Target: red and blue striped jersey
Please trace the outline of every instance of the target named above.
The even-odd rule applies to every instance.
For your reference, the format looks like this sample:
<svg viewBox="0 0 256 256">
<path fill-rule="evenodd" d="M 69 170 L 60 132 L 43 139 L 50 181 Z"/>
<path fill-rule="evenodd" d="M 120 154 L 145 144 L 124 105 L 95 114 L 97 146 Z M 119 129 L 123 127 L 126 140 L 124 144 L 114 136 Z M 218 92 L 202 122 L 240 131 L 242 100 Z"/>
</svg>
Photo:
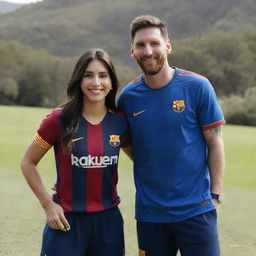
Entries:
<svg viewBox="0 0 256 256">
<path fill-rule="evenodd" d="M 123 115 L 114 113 L 108 111 L 101 123 L 94 125 L 88 122 L 81 115 L 78 128 L 73 139 L 73 148 L 71 153 L 67 154 L 63 152 L 61 140 L 61 131 L 64 130 L 61 119 L 61 109 L 56 109 L 43 120 L 35 136 L 35 140 L 39 146 L 48 149 L 52 146 L 54 147 L 57 174 L 56 193 L 54 196 L 54 201 L 60 204 L 63 208 L 65 212 L 96 212 L 111 208 L 119 204 L 120 200 L 116 188 L 118 177 L 117 171 L 120 148 L 126 143 L 128 135 L 128 127 L 126 119 Z"/>
</svg>

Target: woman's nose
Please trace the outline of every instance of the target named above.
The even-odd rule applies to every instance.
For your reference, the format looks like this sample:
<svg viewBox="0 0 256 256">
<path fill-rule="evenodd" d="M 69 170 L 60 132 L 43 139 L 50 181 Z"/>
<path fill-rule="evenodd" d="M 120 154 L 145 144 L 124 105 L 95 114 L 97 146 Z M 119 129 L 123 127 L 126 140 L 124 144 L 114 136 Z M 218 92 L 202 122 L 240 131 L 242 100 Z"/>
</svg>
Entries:
<svg viewBox="0 0 256 256">
<path fill-rule="evenodd" d="M 99 77 L 95 76 L 93 82 L 93 83 L 95 86 L 99 86 L 100 85 L 100 81 Z"/>
</svg>

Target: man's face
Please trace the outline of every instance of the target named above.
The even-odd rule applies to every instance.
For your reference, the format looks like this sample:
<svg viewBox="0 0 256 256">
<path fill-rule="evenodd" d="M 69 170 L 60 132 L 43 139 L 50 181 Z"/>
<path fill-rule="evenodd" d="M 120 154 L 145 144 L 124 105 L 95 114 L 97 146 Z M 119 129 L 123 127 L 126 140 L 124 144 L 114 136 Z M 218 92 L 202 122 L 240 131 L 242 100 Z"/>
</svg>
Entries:
<svg viewBox="0 0 256 256">
<path fill-rule="evenodd" d="M 156 27 L 149 27 L 147 28 L 143 28 L 138 30 L 135 35 L 131 48 L 131 56 L 135 58 L 137 62 L 143 71 L 145 75 L 154 75 L 158 73 L 162 69 L 164 65 L 168 65 L 167 55 L 171 50 L 171 45 L 169 40 L 166 41 L 162 36 L 160 29 Z"/>
</svg>

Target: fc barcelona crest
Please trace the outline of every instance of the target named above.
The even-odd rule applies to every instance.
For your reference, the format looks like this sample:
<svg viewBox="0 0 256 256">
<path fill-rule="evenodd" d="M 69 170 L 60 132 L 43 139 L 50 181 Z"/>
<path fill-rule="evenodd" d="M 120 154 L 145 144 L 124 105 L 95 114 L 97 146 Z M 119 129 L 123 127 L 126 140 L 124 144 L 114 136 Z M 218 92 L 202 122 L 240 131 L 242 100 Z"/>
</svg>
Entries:
<svg viewBox="0 0 256 256">
<path fill-rule="evenodd" d="M 172 108 L 174 112 L 179 113 L 183 112 L 185 109 L 185 104 L 184 100 L 175 100 L 174 102 L 173 100 Z"/>
<path fill-rule="evenodd" d="M 114 147 L 118 147 L 120 144 L 120 136 L 118 135 L 110 135 L 110 140 L 109 141 L 110 145 Z"/>
</svg>

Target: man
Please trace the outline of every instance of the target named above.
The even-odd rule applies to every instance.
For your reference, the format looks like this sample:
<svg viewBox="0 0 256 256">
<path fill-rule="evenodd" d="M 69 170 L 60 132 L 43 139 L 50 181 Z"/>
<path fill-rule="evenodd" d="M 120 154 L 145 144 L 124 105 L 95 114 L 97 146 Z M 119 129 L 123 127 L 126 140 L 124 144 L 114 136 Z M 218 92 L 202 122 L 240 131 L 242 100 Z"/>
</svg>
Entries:
<svg viewBox="0 0 256 256">
<path fill-rule="evenodd" d="M 132 140 L 132 148 L 126 148 L 126 152 L 134 161 L 134 173 L 136 189 L 136 212 L 139 255 L 154 256 L 175 256 L 179 250 L 182 256 L 220 256 L 220 249 L 217 228 L 216 212 L 221 201 L 224 170 L 224 149 L 220 126 L 225 123 L 223 115 L 214 91 L 209 81 L 205 78 L 192 72 L 169 66 L 167 55 L 171 53 L 172 48 L 165 25 L 160 19 L 148 15 L 138 17 L 133 20 L 130 27 L 132 41 L 131 48 L 131 55 L 141 67 L 143 74 L 123 89 L 118 101 L 118 107 L 126 113 L 131 128 Z"/>
</svg>

